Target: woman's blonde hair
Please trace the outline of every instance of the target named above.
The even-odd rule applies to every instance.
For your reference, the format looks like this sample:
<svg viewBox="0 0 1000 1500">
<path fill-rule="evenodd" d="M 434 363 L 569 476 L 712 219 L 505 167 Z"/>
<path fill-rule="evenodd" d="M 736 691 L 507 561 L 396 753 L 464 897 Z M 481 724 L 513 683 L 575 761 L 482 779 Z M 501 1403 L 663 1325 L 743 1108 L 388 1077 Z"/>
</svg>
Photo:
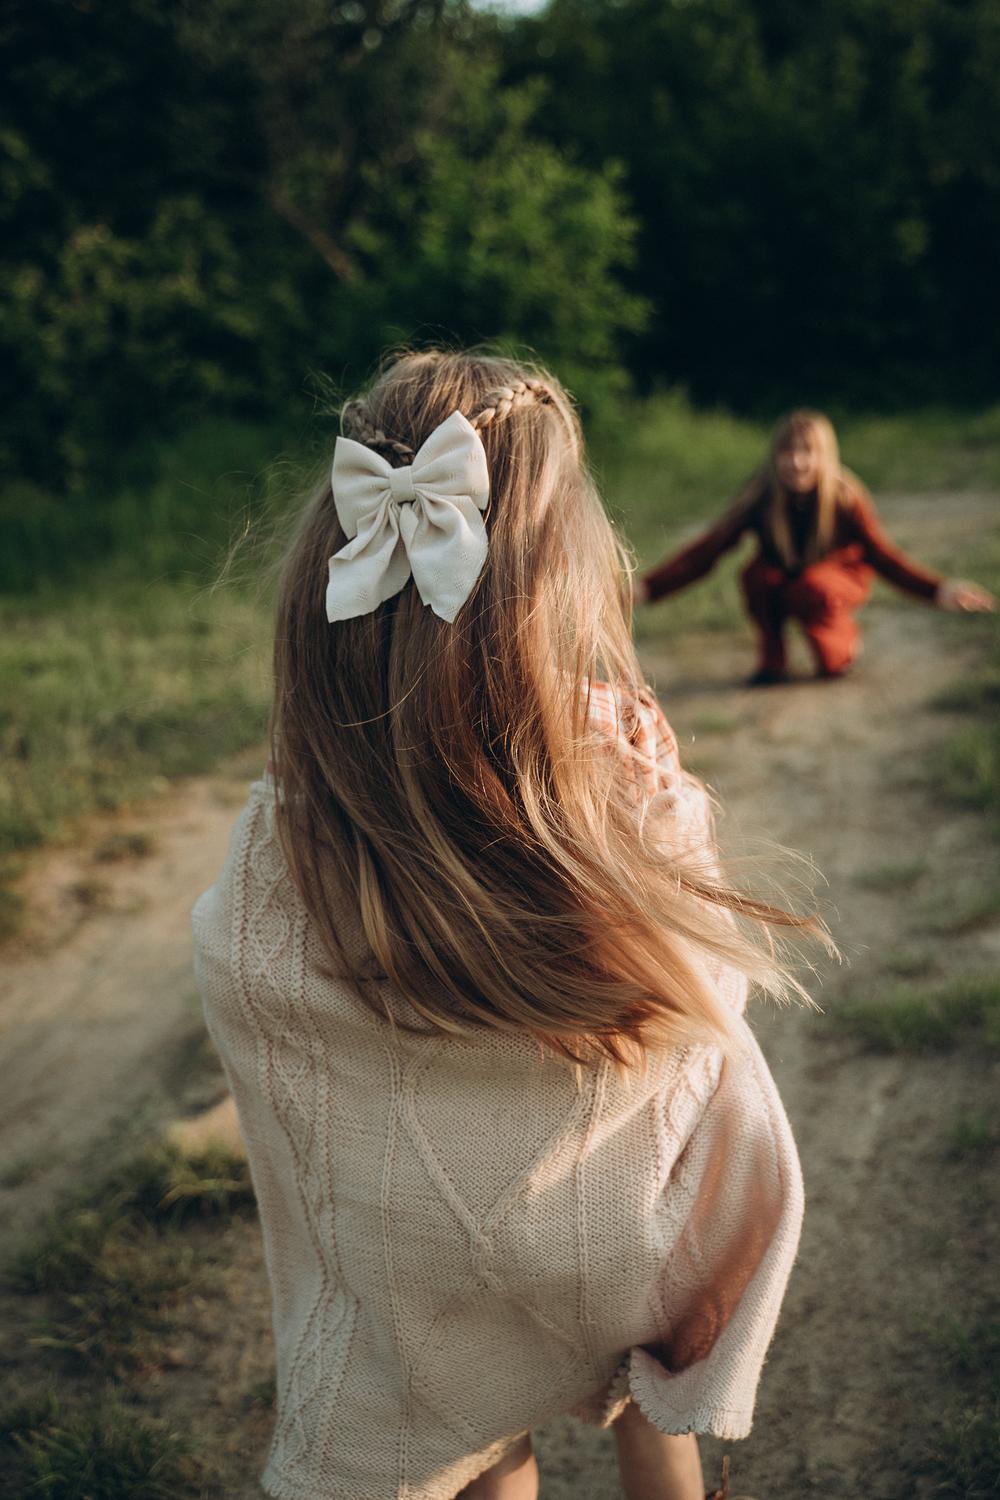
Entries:
<svg viewBox="0 0 1000 1500">
<path fill-rule="evenodd" d="M 461 1036 L 485 1027 L 533 1036 L 567 1058 L 636 1061 L 648 1046 L 725 1038 L 730 1022 L 704 964 L 714 955 L 778 990 L 785 984 L 768 943 L 753 942 L 732 918 L 799 927 L 809 923 L 723 886 L 704 855 L 681 856 L 669 838 L 669 818 L 641 815 L 635 780 L 588 716 L 589 685 L 603 676 L 628 700 L 643 689 L 628 620 L 627 561 L 586 468 L 579 420 L 565 392 L 548 373 L 493 354 L 434 351 L 404 354 L 387 365 L 366 394 L 343 408 L 344 432 L 402 464 L 452 412 L 460 410 L 480 433 L 490 470 L 489 557 L 471 596 L 450 625 L 422 605 L 412 581 L 374 612 L 330 625 L 323 607 L 328 558 L 345 544 L 328 481 L 307 505 L 285 563 L 277 616 L 272 751 L 278 786 L 278 828 L 291 871 L 338 974 L 351 974 L 366 1001 L 382 1011 L 381 987 L 364 979 L 383 977 L 410 1002 L 416 1027 Z M 351 965 L 334 914 L 347 897 L 355 902 L 370 954 L 366 964 Z"/>
<path fill-rule="evenodd" d="M 767 503 L 764 519 L 776 551 L 787 568 L 801 568 L 817 561 L 830 551 L 834 543 L 837 509 L 845 491 L 845 476 L 841 467 L 836 433 L 831 422 L 823 413 L 808 409 L 797 409 L 784 416 L 774 428 L 766 470 Z M 789 518 L 789 495 L 778 475 L 776 461 L 779 454 L 794 445 L 799 440 L 809 445 L 817 457 L 818 471 L 815 508 L 804 541 L 796 549 Z"/>
</svg>

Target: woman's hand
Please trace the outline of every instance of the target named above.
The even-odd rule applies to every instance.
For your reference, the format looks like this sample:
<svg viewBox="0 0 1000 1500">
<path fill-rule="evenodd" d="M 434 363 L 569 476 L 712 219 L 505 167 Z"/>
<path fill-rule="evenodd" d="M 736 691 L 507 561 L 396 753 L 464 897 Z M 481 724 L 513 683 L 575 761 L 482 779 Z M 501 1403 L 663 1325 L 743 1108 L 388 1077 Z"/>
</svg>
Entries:
<svg viewBox="0 0 1000 1500">
<path fill-rule="evenodd" d="M 951 612 L 993 612 L 996 608 L 996 600 L 989 592 L 974 583 L 962 580 L 944 580 L 939 586 L 934 600 L 938 607 Z"/>
</svg>

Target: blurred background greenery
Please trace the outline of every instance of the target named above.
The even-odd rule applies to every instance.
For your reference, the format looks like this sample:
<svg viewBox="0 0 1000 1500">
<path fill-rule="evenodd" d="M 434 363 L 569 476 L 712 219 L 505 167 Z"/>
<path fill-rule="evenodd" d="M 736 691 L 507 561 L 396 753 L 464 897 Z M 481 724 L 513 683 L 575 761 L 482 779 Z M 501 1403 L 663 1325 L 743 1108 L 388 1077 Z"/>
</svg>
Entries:
<svg viewBox="0 0 1000 1500">
<path fill-rule="evenodd" d="M 560 0 L 525 10 L 432 0 L 8 0 L 0 19 L 0 533 L 0 752 L 0 859 L 54 834 L 73 812 L 115 804 L 262 735 L 267 694 L 266 617 L 255 592 L 260 547 L 246 548 L 216 588 L 234 539 L 266 540 L 333 442 L 336 397 L 361 382 L 387 344 L 498 339 L 547 360 L 579 397 L 609 504 L 643 559 L 652 559 L 674 529 L 716 509 L 759 458 L 772 419 L 790 402 L 825 404 L 839 422 L 846 458 L 874 488 L 943 489 L 1000 482 L 1000 383 L 992 356 L 1000 293 L 995 272 L 1000 214 L 1000 14 L 992 0 L 840 0 L 822 7 L 752 0 Z"/>
</svg>

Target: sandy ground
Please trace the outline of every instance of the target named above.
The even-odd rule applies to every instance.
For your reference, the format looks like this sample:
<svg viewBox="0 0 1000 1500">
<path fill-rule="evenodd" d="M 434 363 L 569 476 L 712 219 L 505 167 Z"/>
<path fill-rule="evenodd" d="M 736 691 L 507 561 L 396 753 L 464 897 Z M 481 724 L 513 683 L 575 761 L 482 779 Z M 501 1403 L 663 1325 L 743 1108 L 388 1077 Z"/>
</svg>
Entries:
<svg viewBox="0 0 1000 1500">
<path fill-rule="evenodd" d="M 732 1449 L 735 1493 L 784 1500 L 801 1495 L 895 1500 L 932 1491 L 905 1478 L 941 1381 L 934 1329 L 979 1308 L 991 1233 L 963 1171 L 949 1164 L 946 1141 L 958 1118 L 985 1109 L 996 1069 L 968 1050 L 929 1059 L 865 1054 L 813 1012 L 757 1007 L 755 1024 L 782 1091 L 802 1154 L 809 1202 L 802 1250 L 763 1382 L 754 1435 Z M 814 991 L 826 1011 L 845 994 L 875 993 L 903 968 L 931 977 L 995 970 L 1000 932 L 987 926 L 962 935 L 941 933 L 942 916 L 999 870 L 980 819 L 940 804 L 928 775 L 929 755 L 955 726 L 930 700 L 967 667 L 971 651 L 939 615 L 882 593 L 866 614 L 866 652 L 857 674 L 841 683 L 803 682 L 754 693 L 740 685 L 751 664 L 750 641 L 708 636 L 646 653 L 646 664 L 691 763 L 715 788 L 725 809 L 720 836 L 730 848 L 765 837 L 811 856 L 828 883 L 820 899 L 848 965 L 822 965 Z M 187 783 L 147 806 L 88 827 L 78 845 L 40 855 L 29 878 L 33 918 L 22 941 L 5 952 L 0 1001 L 0 1249 L 4 1254 L 79 1175 L 93 1176 L 102 1155 L 143 1139 L 174 1116 L 212 1103 L 219 1090 L 205 1048 L 190 969 L 189 908 L 218 868 L 250 767 L 246 761 L 217 776 Z M 185 1359 L 150 1382 L 148 1400 L 169 1410 L 197 1406 L 232 1458 L 232 1495 L 247 1497 L 267 1423 L 258 1392 L 267 1375 L 266 1296 L 254 1224 L 232 1227 L 226 1294 L 205 1312 Z M 610 1438 L 567 1421 L 550 1425 L 538 1440 L 546 1500 L 611 1500 L 619 1495 Z M 886 501 L 882 509 L 899 541 L 928 559 L 974 540 L 996 516 L 995 496 Z M 143 859 L 94 862 L 110 833 L 141 831 L 153 850 Z M 887 866 L 914 867 L 909 886 L 872 889 L 866 879 Z M 704 1444 L 709 1477 L 722 1449 Z"/>
</svg>

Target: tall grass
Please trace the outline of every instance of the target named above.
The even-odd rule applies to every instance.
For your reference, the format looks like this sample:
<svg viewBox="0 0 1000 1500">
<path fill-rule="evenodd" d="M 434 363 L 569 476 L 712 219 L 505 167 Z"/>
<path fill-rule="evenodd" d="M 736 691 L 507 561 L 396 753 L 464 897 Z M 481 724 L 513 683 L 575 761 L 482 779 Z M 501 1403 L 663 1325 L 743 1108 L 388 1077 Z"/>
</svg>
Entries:
<svg viewBox="0 0 1000 1500">
<path fill-rule="evenodd" d="M 24 600 L 0 602 L 0 754 L 5 764 L 0 789 L 0 850 L 17 851 L 53 835 L 70 816 L 96 808 L 109 808 L 153 791 L 159 779 L 200 771 L 263 734 L 267 693 L 266 617 L 252 597 L 236 592 L 212 595 L 179 581 L 98 587 L 92 595 L 43 593 Z"/>
<path fill-rule="evenodd" d="M 55 584 L 87 592 L 91 579 L 100 578 L 102 590 L 112 590 L 122 581 L 184 580 L 202 585 L 216 577 L 227 548 L 244 532 L 264 529 L 284 508 L 315 458 L 326 425 L 318 419 L 311 429 L 298 421 L 268 426 L 218 419 L 197 425 L 169 443 L 147 444 L 120 456 L 117 479 L 112 485 L 87 487 L 68 495 L 52 495 L 14 480 L 0 489 L 0 593 L 20 595 L 49 590 Z"/>
<path fill-rule="evenodd" d="M 220 422 L 202 425 L 175 444 L 124 462 L 118 490 L 60 498 L 30 495 L 15 483 L 0 493 L 0 578 L 8 585 L 0 606 L 0 930 L 15 928 L 21 915 L 16 886 L 18 853 L 58 834 L 79 814 L 120 805 L 154 791 L 164 779 L 207 770 L 223 756 L 263 738 L 269 692 L 267 603 L 262 581 L 275 530 L 308 477 L 313 455 L 306 435 Z M 295 458 L 280 459 L 282 439 L 301 446 Z"/>
</svg>

